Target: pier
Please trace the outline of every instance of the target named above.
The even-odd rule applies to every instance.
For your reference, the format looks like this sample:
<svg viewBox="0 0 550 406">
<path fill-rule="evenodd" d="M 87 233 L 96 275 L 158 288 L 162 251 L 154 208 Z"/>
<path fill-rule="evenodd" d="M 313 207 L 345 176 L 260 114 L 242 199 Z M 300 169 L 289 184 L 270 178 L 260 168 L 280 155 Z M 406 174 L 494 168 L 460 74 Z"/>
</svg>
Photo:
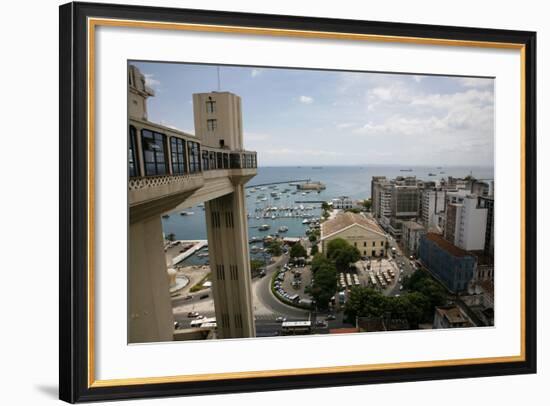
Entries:
<svg viewBox="0 0 550 406">
<path fill-rule="evenodd" d="M 310 179 L 298 179 L 294 180 L 290 180 L 273 182 L 272 182 L 260 184 L 248 185 L 245 186 L 245 189 L 255 188 L 260 187 L 272 185 L 283 184 L 299 182 L 309 182 L 312 180 Z"/>
<path fill-rule="evenodd" d="M 190 243 L 195 243 L 195 245 L 184 252 L 172 258 L 172 265 L 174 266 L 185 259 L 192 255 L 204 247 L 208 245 L 208 244 L 207 240 L 179 240 L 181 244 Z"/>
</svg>

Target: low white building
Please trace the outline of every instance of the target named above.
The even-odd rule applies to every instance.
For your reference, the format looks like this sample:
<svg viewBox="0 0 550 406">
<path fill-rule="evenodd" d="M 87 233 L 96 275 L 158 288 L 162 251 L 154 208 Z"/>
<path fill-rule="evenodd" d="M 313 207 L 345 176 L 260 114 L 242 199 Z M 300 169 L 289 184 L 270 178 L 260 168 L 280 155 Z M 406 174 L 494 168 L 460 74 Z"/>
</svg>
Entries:
<svg viewBox="0 0 550 406">
<path fill-rule="evenodd" d="M 353 206 L 353 201 L 347 196 L 341 196 L 339 197 L 331 200 L 333 208 L 338 209 L 351 209 Z"/>
</svg>

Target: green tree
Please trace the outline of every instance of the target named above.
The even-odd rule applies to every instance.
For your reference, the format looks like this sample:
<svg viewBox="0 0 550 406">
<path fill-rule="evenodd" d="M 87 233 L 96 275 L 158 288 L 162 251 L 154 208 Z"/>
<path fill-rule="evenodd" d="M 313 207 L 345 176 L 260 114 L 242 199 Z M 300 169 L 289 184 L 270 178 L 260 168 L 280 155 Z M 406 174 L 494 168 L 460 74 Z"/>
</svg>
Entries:
<svg viewBox="0 0 550 406">
<path fill-rule="evenodd" d="M 314 274 L 324 265 L 330 265 L 333 263 L 328 259 L 321 253 L 316 253 L 318 254 L 315 254 L 311 262 L 311 269 Z"/>
<path fill-rule="evenodd" d="M 356 208 L 349 208 L 344 210 L 346 211 L 344 212 L 351 212 L 357 214 L 358 214 L 362 211 L 360 209 Z"/>
<path fill-rule="evenodd" d="M 323 202 L 321 206 L 323 211 L 330 211 L 332 209 L 331 205 L 328 204 L 328 202 Z"/>
<path fill-rule="evenodd" d="M 307 255 L 307 251 L 305 247 L 300 243 L 293 244 L 290 250 L 290 257 L 293 258 L 305 258 Z"/>
<path fill-rule="evenodd" d="M 345 305 L 344 312 L 348 321 L 353 321 L 357 317 L 367 317 L 371 318 L 382 317 L 390 308 L 389 298 L 385 297 L 378 291 L 374 289 L 360 286 L 352 288 L 347 301 Z"/>
<path fill-rule="evenodd" d="M 337 285 L 337 271 L 333 264 L 329 263 L 323 263 L 316 272 L 311 288 L 311 294 L 316 302 L 316 304 L 319 309 L 326 309 L 332 297 L 336 293 Z"/>
<path fill-rule="evenodd" d="M 176 240 L 176 236 L 175 233 L 169 233 L 166 238 L 168 241 L 172 242 Z"/>
<path fill-rule="evenodd" d="M 365 199 L 362 203 L 365 208 L 367 211 L 371 211 L 372 205 L 372 201 L 370 197 L 369 199 Z"/>
<path fill-rule="evenodd" d="M 335 262 L 336 268 L 340 271 L 346 271 L 349 267 L 350 263 L 357 262 L 360 258 L 360 253 L 356 247 L 352 246 L 348 246 L 343 249 L 339 250 L 334 259 L 334 264 Z"/>
<path fill-rule="evenodd" d="M 278 256 L 282 255 L 282 245 L 281 241 L 277 240 L 272 240 L 272 241 L 264 243 L 264 247 L 266 248 L 267 252 L 274 256 Z"/>
<path fill-rule="evenodd" d="M 318 252 L 318 245 L 316 244 L 314 245 L 312 245 L 311 250 L 311 252 L 310 252 L 312 256 L 315 256 Z"/>
<path fill-rule="evenodd" d="M 337 251 L 349 246 L 349 244 L 344 239 L 340 238 L 335 238 L 337 239 L 330 240 L 327 245 L 327 258 L 332 259 L 336 256 Z"/>
<path fill-rule="evenodd" d="M 252 259 L 250 262 L 251 273 L 254 275 L 254 274 L 258 273 L 261 268 L 263 267 L 264 263 L 264 262 L 260 260 Z"/>
<path fill-rule="evenodd" d="M 308 238 L 310 242 L 315 242 L 317 238 L 315 234 L 311 233 Z"/>
</svg>

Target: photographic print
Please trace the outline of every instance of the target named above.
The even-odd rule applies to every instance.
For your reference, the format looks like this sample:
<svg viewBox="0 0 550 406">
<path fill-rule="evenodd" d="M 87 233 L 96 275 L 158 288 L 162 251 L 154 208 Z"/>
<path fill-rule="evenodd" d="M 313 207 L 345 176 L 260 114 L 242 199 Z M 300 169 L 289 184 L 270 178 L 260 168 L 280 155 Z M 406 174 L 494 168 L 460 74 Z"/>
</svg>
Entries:
<svg viewBox="0 0 550 406">
<path fill-rule="evenodd" d="M 279 337 L 442 329 L 494 327 L 494 200 L 494 78 L 159 62 L 132 60 L 128 62 L 128 343 Z"/>
<path fill-rule="evenodd" d="M 536 369 L 536 32 L 519 31 L 120 5 L 73 3 L 60 6 L 60 398 L 69 402 L 274 390 L 535 373 Z"/>
</svg>

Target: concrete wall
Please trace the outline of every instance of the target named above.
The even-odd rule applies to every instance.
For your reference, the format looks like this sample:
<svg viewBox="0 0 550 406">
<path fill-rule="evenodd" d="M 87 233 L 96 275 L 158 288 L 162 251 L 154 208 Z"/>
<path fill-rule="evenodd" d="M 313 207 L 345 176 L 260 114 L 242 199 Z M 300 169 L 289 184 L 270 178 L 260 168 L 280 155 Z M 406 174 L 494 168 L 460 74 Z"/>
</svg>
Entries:
<svg viewBox="0 0 550 406">
<path fill-rule="evenodd" d="M 212 92 L 208 93 L 193 94 L 193 102 L 195 133 L 204 145 L 217 148 L 220 148 L 220 140 L 223 140 L 224 146 L 230 149 L 238 150 L 243 148 L 241 98 L 236 95 L 229 92 Z M 216 129 L 212 130 L 208 128 L 208 119 L 216 120 Z M 213 113 L 209 111 L 207 102 L 215 102 L 215 108 Z"/>
<path fill-rule="evenodd" d="M 162 225 L 160 216 L 155 216 L 130 225 L 129 232 L 128 294 L 128 342 L 133 343 L 172 341 L 173 337 L 174 320 L 169 292 L 169 281 L 163 247 Z M 124 270 L 117 270 L 113 269 L 112 272 L 124 272 Z"/>
</svg>

